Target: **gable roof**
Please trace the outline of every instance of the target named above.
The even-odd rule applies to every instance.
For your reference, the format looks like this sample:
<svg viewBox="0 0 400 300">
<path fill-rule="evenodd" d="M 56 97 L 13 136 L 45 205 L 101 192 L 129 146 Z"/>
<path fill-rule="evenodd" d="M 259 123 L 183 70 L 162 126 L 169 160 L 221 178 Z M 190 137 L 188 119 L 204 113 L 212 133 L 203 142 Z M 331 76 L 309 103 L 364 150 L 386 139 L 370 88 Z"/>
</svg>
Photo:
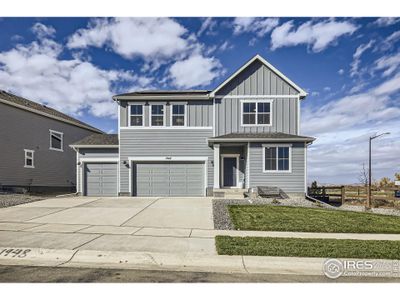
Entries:
<svg viewBox="0 0 400 300">
<path fill-rule="evenodd" d="M 100 146 L 106 148 L 118 148 L 119 145 L 118 134 L 93 134 L 71 144 L 72 147 L 77 148 L 85 148 L 98 147 Z"/>
<path fill-rule="evenodd" d="M 0 90 L 0 103 L 2 103 L 13 106 L 17 108 L 21 109 L 44 116 L 50 118 L 66 123 L 86 129 L 94 132 L 103 133 L 102 131 L 98 129 L 58 111 L 45 105 L 40 104 L 19 96 L 17 96 L 2 90 Z"/>
<path fill-rule="evenodd" d="M 232 80 L 245 69 L 249 66 L 255 61 L 257 60 L 259 61 L 278 75 L 278 76 L 292 87 L 298 91 L 301 99 L 306 97 L 307 93 L 301 88 L 288 78 L 282 73 L 267 61 L 261 56 L 257 54 L 235 72 L 228 78 L 218 86 L 211 92 L 210 96 L 214 97 L 216 93 Z"/>
</svg>

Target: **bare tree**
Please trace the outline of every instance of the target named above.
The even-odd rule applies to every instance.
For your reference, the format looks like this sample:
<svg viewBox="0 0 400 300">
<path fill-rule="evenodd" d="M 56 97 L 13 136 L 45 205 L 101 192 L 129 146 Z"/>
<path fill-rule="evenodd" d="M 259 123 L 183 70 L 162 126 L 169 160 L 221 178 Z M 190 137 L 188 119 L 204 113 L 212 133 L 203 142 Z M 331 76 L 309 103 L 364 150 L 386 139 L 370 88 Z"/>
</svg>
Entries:
<svg viewBox="0 0 400 300">
<path fill-rule="evenodd" d="M 369 172 L 368 168 L 365 168 L 365 164 L 363 162 L 363 166 L 362 169 L 359 173 L 358 178 L 359 182 L 366 187 L 368 184 L 368 170 Z"/>
</svg>

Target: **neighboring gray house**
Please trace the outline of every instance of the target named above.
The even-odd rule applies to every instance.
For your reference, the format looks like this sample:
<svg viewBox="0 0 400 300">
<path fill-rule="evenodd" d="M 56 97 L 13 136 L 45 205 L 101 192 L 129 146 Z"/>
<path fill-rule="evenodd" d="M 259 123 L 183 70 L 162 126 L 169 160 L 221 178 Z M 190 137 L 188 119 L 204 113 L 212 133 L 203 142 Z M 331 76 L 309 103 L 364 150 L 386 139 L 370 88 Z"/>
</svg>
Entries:
<svg viewBox="0 0 400 300">
<path fill-rule="evenodd" d="M 77 150 L 80 167 L 78 171 L 78 192 L 85 195 L 156 196 L 197 196 L 210 195 L 217 190 L 225 188 L 236 188 L 241 189 L 258 186 L 278 187 L 288 194 L 304 194 L 306 190 L 306 160 L 307 146 L 313 142 L 315 138 L 300 136 L 300 102 L 308 95 L 304 91 L 260 56 L 256 55 L 214 90 L 164 91 L 146 91 L 123 94 L 112 97 L 119 106 L 118 140 L 114 135 L 111 139 L 104 135 L 99 135 L 74 143 L 73 147 Z"/>
<path fill-rule="evenodd" d="M 101 131 L 49 107 L 31 101 L 0 90 L 0 190 L 4 189 L 11 190 L 19 189 L 34 192 L 67 192 L 75 190 L 76 182 L 76 154 L 69 146 L 72 142 L 94 133 L 103 133 Z"/>
</svg>

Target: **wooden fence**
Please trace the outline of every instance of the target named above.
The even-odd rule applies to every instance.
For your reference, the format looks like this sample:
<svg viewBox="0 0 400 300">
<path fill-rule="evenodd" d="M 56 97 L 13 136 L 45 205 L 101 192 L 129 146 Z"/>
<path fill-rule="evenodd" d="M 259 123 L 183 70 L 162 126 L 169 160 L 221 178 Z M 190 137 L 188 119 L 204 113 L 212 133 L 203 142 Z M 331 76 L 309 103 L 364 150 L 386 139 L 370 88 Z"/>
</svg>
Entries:
<svg viewBox="0 0 400 300">
<path fill-rule="evenodd" d="M 368 193 L 368 187 L 362 186 L 322 186 L 317 188 L 309 187 L 308 190 L 308 194 L 318 199 L 335 203 L 339 203 L 343 204 L 349 201 L 349 204 L 360 205 L 365 205 L 367 199 Z M 400 190 L 399 186 L 395 187 L 372 187 L 371 194 L 371 201 L 373 206 L 378 207 L 378 206 L 395 207 L 400 208 L 400 197 L 396 197 L 395 192 Z"/>
</svg>

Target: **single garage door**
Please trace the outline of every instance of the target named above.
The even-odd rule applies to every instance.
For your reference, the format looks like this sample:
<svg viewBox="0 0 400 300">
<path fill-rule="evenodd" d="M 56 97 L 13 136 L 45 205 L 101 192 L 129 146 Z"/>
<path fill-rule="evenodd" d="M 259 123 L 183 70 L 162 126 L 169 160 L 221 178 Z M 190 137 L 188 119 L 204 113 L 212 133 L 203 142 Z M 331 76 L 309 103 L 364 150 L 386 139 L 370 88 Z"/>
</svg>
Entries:
<svg viewBox="0 0 400 300">
<path fill-rule="evenodd" d="M 134 164 L 134 169 L 136 176 L 134 176 L 134 186 L 137 189 L 133 192 L 138 196 L 203 196 L 205 192 L 204 181 L 204 162 L 153 162 L 151 163 L 140 163 Z"/>
<path fill-rule="evenodd" d="M 117 196 L 117 163 L 85 163 L 85 195 L 90 196 Z"/>
</svg>

